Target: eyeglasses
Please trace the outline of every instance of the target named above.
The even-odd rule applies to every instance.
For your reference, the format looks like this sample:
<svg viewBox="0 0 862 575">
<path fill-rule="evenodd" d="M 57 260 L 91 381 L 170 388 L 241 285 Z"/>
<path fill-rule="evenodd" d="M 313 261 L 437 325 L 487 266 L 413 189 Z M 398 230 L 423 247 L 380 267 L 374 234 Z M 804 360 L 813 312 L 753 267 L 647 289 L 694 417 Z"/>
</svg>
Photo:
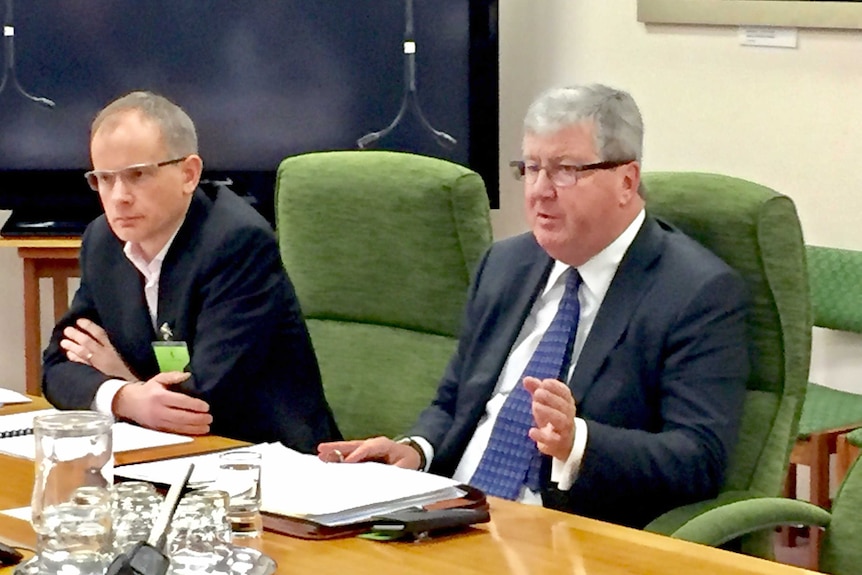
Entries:
<svg viewBox="0 0 862 575">
<path fill-rule="evenodd" d="M 179 158 L 169 160 L 157 163 L 150 163 L 138 164 L 115 170 L 95 170 L 89 171 L 84 174 L 91 189 L 98 192 L 101 189 L 112 189 L 119 178 L 126 186 L 138 186 L 155 176 L 159 168 L 170 165 L 180 163 L 189 157 L 187 155 Z"/>
<path fill-rule="evenodd" d="M 519 180 L 524 180 L 529 184 L 535 184 L 541 171 L 545 170 L 547 176 L 553 185 L 560 188 L 572 187 L 577 184 L 581 173 L 590 170 L 603 170 L 612 169 L 630 163 L 635 160 L 611 161 L 606 161 L 582 165 L 560 164 L 550 164 L 546 166 L 533 162 L 528 162 L 517 160 L 509 163 L 515 178 Z"/>
</svg>

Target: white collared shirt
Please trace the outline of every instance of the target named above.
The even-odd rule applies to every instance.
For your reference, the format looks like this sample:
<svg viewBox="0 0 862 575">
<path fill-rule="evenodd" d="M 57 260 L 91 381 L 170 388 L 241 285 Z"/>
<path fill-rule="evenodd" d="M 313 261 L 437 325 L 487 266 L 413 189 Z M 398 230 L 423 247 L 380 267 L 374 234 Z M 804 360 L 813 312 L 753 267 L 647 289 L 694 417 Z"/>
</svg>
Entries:
<svg viewBox="0 0 862 575">
<path fill-rule="evenodd" d="M 527 317 L 504 365 L 492 396 L 486 406 L 486 410 L 453 475 L 454 479 L 468 483 L 475 472 L 488 443 L 496 419 L 509 393 L 520 383 L 522 374 L 545 332 L 555 316 L 565 289 L 566 278 L 571 266 L 555 260 L 546 284 Z M 621 261 L 644 222 L 646 212 L 642 210 L 628 227 L 605 249 L 578 268 L 582 281 L 579 291 L 580 317 L 573 347 L 572 360 L 567 379 L 571 378 L 581 351 L 593 325 L 599 309 Z M 575 443 L 567 461 L 553 459 L 551 480 L 557 483 L 560 490 L 569 490 L 576 478 L 587 443 L 587 425 L 583 419 L 575 417 Z M 541 494 L 523 487 L 520 502 L 541 505 Z M 425 449 L 427 462 L 433 457 L 433 447 L 423 438 L 413 438 Z"/>
<path fill-rule="evenodd" d="M 126 242 L 123 248 L 124 254 L 127 258 L 142 275 L 144 280 L 144 293 L 149 315 L 154 331 L 158 332 L 157 324 L 159 283 L 163 262 L 182 224 L 180 224 L 160 251 L 148 262 L 141 251 L 140 246 L 131 242 Z M 112 407 L 114 398 L 120 389 L 130 382 L 119 379 L 109 379 L 101 384 L 96 393 L 91 407 L 98 412 L 113 415 Z"/>
</svg>

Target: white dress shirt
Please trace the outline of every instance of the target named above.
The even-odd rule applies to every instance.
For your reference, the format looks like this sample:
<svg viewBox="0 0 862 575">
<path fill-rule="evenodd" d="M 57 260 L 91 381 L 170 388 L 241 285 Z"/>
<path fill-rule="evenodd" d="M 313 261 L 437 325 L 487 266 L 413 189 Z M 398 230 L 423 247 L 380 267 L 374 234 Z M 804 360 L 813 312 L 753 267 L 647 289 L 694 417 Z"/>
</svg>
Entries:
<svg viewBox="0 0 862 575">
<path fill-rule="evenodd" d="M 505 363 L 492 395 L 486 406 L 486 413 L 481 419 L 453 475 L 454 479 L 468 484 L 476 470 L 489 441 L 495 421 L 508 395 L 521 381 L 521 377 L 539 342 L 555 316 L 565 289 L 566 278 L 572 266 L 556 260 L 546 284 L 525 321 Z M 621 235 L 598 254 L 576 269 L 583 279 L 579 290 L 580 316 L 573 346 L 572 360 L 567 379 L 571 379 L 581 351 L 592 327 L 599 309 L 622 259 L 644 222 L 646 212 L 642 210 Z M 561 491 L 570 489 L 576 478 L 587 443 L 587 424 L 582 418 L 575 417 L 575 434 L 573 448 L 567 461 L 553 459 L 551 479 Z M 525 503 L 541 505 L 541 493 L 528 490 L 525 485 L 518 500 Z M 429 466 L 433 455 L 433 447 L 423 437 L 412 438 L 423 447 Z"/>
<path fill-rule="evenodd" d="M 158 332 L 157 322 L 159 283 L 162 267 L 166 254 L 173 242 L 179 230 L 179 226 L 170 237 L 165 245 L 154 257 L 151 261 L 147 261 L 137 244 L 126 242 L 124 246 L 124 254 L 142 275 L 144 280 L 144 293 L 150 318 L 154 331 Z M 109 379 L 101 384 L 96 393 L 91 406 L 93 410 L 109 415 L 113 415 L 112 406 L 114 398 L 120 389 L 130 382 L 119 379 Z"/>
</svg>

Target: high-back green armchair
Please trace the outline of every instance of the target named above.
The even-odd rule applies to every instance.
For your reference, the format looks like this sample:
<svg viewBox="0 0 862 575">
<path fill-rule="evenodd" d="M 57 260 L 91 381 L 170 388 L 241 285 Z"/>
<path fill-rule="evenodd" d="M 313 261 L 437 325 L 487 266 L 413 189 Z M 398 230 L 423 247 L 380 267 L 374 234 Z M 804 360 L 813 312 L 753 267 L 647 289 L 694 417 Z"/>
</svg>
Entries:
<svg viewBox="0 0 862 575">
<path fill-rule="evenodd" d="M 646 529 L 673 535 L 694 517 L 730 502 L 760 496 L 776 496 L 781 493 L 791 448 L 796 432 L 808 374 L 811 339 L 811 320 L 804 246 L 800 225 L 794 205 L 790 199 L 758 184 L 723 175 L 699 173 L 646 173 L 643 178 L 647 192 L 647 210 L 654 215 L 672 223 L 710 249 L 742 274 L 748 286 L 752 302 L 749 320 L 753 362 L 739 435 L 722 492 L 717 499 L 674 510 L 655 520 Z M 747 551 L 759 554 L 769 554 L 762 542 L 748 541 Z"/>
<path fill-rule="evenodd" d="M 283 262 L 295 286 L 321 368 L 324 389 L 342 433 L 349 438 L 404 433 L 430 401 L 455 346 L 473 267 L 492 241 L 488 201 L 483 181 L 476 172 L 443 160 L 405 153 L 377 151 L 316 152 L 288 158 L 278 168 L 275 204 L 278 236 Z"/>
</svg>

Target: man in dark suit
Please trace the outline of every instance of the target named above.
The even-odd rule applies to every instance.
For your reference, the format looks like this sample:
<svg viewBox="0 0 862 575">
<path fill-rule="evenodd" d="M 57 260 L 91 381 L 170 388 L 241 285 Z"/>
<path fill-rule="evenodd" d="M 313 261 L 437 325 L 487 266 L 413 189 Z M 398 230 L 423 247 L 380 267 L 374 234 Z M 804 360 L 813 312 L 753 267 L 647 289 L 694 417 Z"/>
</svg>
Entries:
<svg viewBox="0 0 862 575">
<path fill-rule="evenodd" d="M 436 396 L 405 439 L 398 442 L 385 438 L 319 445 L 321 458 L 354 461 L 374 459 L 451 476 L 500 496 L 639 527 L 672 508 L 715 496 L 722 484 L 727 461 L 735 441 L 749 369 L 745 291 L 742 279 L 716 256 L 674 228 L 647 215 L 640 179 L 643 122 L 631 95 L 602 85 L 549 90 L 532 103 L 524 121 L 523 160 L 512 163 L 525 183 L 525 205 L 532 232 L 495 243 L 479 264 L 469 296 L 460 343 L 444 374 Z M 550 371 L 544 369 L 553 348 L 560 357 Z"/>
<path fill-rule="evenodd" d="M 152 428 L 187 434 L 215 433 L 252 442 L 279 441 L 302 451 L 312 451 L 319 442 L 340 437 L 324 395 L 318 366 L 292 285 L 282 265 L 274 233 L 264 219 L 230 190 L 218 185 L 199 185 L 202 168 L 194 125 L 184 111 L 161 96 L 136 91 L 108 105 L 94 120 L 91 133 L 91 156 L 94 169 L 86 174 L 92 188 L 98 192 L 105 211 L 84 233 L 80 257 L 82 280 L 68 313 L 58 322 L 44 356 L 43 393 L 59 409 L 96 409 Z M 179 364 L 161 370 L 152 343 L 167 339 L 180 351 Z M 191 359 L 184 370 L 183 349 Z"/>
</svg>

